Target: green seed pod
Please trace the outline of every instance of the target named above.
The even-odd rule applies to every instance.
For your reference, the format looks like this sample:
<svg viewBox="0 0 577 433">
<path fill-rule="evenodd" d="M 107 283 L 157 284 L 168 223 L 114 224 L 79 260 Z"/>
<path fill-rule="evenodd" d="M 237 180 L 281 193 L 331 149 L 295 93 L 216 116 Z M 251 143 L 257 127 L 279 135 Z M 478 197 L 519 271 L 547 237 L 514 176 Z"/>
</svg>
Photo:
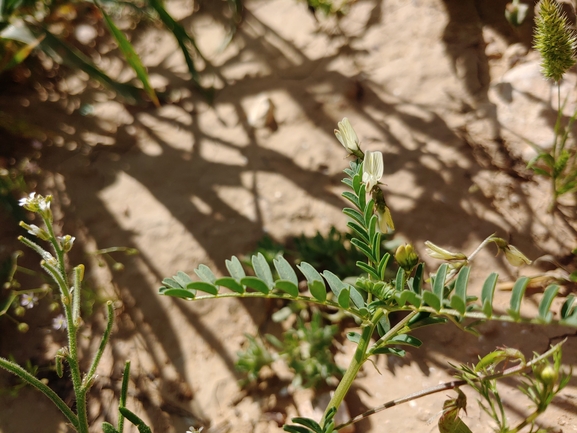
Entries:
<svg viewBox="0 0 577 433">
<path fill-rule="evenodd" d="M 14 314 L 18 317 L 23 317 L 25 313 L 25 308 L 21 306 L 19 306 L 14 309 Z"/>
<path fill-rule="evenodd" d="M 24 333 L 26 333 L 29 329 L 29 325 L 26 323 L 22 322 L 20 323 L 19 323 L 17 328 L 19 332 Z"/>
</svg>

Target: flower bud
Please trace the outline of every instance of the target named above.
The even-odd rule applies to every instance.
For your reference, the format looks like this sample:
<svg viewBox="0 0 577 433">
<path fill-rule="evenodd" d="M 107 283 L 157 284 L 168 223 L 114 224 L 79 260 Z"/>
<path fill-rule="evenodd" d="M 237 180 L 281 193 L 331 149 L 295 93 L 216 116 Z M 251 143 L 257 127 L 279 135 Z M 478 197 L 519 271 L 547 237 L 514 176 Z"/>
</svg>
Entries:
<svg viewBox="0 0 577 433">
<path fill-rule="evenodd" d="M 26 323 L 22 322 L 20 323 L 19 323 L 17 328 L 19 332 L 24 333 L 28 332 L 29 328 L 29 325 Z"/>
<path fill-rule="evenodd" d="M 48 233 L 43 229 L 33 224 L 28 224 L 22 221 L 18 224 L 22 227 L 30 234 L 35 236 L 42 240 L 47 241 L 51 238 L 50 237 Z"/>
<path fill-rule="evenodd" d="M 25 308 L 21 306 L 19 306 L 14 309 L 14 314 L 18 317 L 23 317 L 25 314 Z"/>
<path fill-rule="evenodd" d="M 558 371 L 550 364 L 548 363 L 535 368 L 534 372 L 537 379 L 547 386 L 553 386 L 557 382 L 559 375 Z"/>
<path fill-rule="evenodd" d="M 398 247 L 395 254 L 395 258 L 400 267 L 404 269 L 406 272 L 410 273 L 414 267 L 418 264 L 419 258 L 412 245 L 410 244 L 403 244 Z"/>
<path fill-rule="evenodd" d="M 58 237 L 58 240 L 62 248 L 65 253 L 71 250 L 72 247 L 75 240 L 75 237 L 73 237 L 69 235 L 65 235 L 65 236 Z"/>
<path fill-rule="evenodd" d="M 493 241 L 497 246 L 505 255 L 506 260 L 513 266 L 518 267 L 525 265 L 529 265 L 533 262 L 529 259 L 514 246 L 506 242 L 504 239 L 494 237 Z"/>
<path fill-rule="evenodd" d="M 349 153 L 354 155 L 362 159 L 363 158 L 363 154 L 359 146 L 359 140 L 356 133 L 353 128 L 346 116 L 341 122 L 338 122 L 338 129 L 334 130 L 335 135 L 338 140 Z"/>
</svg>

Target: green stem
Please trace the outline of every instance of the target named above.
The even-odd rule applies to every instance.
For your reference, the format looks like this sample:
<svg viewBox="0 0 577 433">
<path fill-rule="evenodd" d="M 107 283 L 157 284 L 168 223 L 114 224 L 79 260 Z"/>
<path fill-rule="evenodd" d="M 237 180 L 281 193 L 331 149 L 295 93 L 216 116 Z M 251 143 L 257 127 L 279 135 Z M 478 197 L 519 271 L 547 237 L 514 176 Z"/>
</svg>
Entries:
<svg viewBox="0 0 577 433">
<path fill-rule="evenodd" d="M 107 309 L 107 325 L 102 337 L 99 347 L 97 351 L 87 374 L 85 378 L 83 386 L 88 390 L 90 386 L 103 353 L 106 346 L 109 340 L 111 333 L 113 325 L 114 319 L 114 308 L 111 301 L 108 301 L 106 305 Z"/>
<path fill-rule="evenodd" d="M 129 378 L 130 370 L 130 365 L 131 365 L 130 361 L 126 361 L 124 370 L 120 397 L 119 404 L 119 408 L 126 407 L 126 403 L 128 387 Z M 124 420 L 124 416 L 120 410 L 119 412 L 118 425 L 118 429 L 117 429 L 119 433 L 123 433 Z"/>
<path fill-rule="evenodd" d="M 324 419 L 331 408 L 338 408 L 344 399 L 350 388 L 360 369 L 368 357 L 367 352 L 371 337 L 378 323 L 385 313 L 380 308 L 374 315 L 370 323 L 363 327 L 360 339 L 350 364 L 333 395 L 325 411 L 321 424 L 324 423 Z"/>
<path fill-rule="evenodd" d="M 60 410 L 77 431 L 79 430 L 79 422 L 78 418 L 66 404 L 52 389 L 18 365 L 4 358 L 0 357 L 0 367 L 1 367 L 14 374 L 24 381 L 38 390 L 48 397 Z"/>
</svg>

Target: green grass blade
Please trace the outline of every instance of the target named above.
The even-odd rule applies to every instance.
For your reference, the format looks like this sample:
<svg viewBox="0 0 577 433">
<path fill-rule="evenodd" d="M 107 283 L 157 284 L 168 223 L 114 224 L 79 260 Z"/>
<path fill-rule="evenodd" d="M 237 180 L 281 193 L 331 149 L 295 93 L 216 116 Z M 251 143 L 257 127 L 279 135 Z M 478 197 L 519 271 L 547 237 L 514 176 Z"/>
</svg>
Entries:
<svg viewBox="0 0 577 433">
<path fill-rule="evenodd" d="M 150 82 L 148 74 L 133 46 L 128 40 L 122 31 L 116 26 L 112 20 L 100 5 L 96 3 L 104 18 L 106 24 L 117 43 L 127 62 L 134 71 L 141 82 L 147 95 L 148 95 L 156 107 L 160 106 L 158 98 Z"/>
</svg>

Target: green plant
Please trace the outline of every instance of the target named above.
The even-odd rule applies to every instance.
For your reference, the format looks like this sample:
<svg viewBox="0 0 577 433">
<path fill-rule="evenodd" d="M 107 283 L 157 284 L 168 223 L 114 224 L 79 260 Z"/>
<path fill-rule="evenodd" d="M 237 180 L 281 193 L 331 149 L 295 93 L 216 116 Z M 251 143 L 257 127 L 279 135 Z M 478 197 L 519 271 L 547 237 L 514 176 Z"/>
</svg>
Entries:
<svg viewBox="0 0 577 433">
<path fill-rule="evenodd" d="M 577 110 L 571 117 L 565 125 L 563 121 L 563 110 L 564 106 L 561 102 L 560 82 L 564 75 L 576 62 L 575 51 L 577 40 L 558 4 L 555 0 L 541 0 L 538 5 L 539 12 L 536 17 L 535 48 L 542 56 L 542 72 L 545 77 L 554 81 L 557 88 L 557 118 L 554 128 L 554 136 L 552 145 L 550 149 L 545 149 L 533 143 L 532 146 L 538 154 L 529 162 L 529 166 L 537 173 L 550 179 L 551 183 L 552 199 L 548 211 L 553 211 L 557 205 L 559 197 L 565 194 L 577 192 L 577 149 L 571 131 L 577 118 Z"/>
<path fill-rule="evenodd" d="M 66 256 L 73 245 L 75 238 L 69 235 L 57 236 L 54 230 L 52 212 L 50 208 L 51 196 L 44 197 L 33 193 L 19 202 L 27 210 L 36 214 L 43 220 L 44 228 L 22 222 L 21 226 L 41 241 L 48 242 L 52 250 L 51 253 L 29 238 L 20 236 L 19 240 L 42 257 L 41 266 L 58 287 L 61 305 L 64 315 L 59 316 L 53 325 L 57 329 L 65 329 L 67 334 L 67 345 L 58 350 L 55 359 L 55 366 L 58 376 L 62 377 L 64 373 L 64 364 L 67 364 L 72 382 L 75 396 L 74 411 L 53 390 L 27 370 L 11 360 L 0 357 L 0 366 L 46 395 L 60 410 L 75 431 L 82 433 L 88 433 L 89 429 L 87 414 L 87 395 L 96 380 L 96 371 L 111 333 L 114 319 L 114 309 L 111 301 L 107 301 L 107 323 L 98 348 L 87 371 L 83 373 L 80 368 L 78 349 L 78 332 L 82 325 L 81 306 L 82 283 L 84 275 L 84 265 L 78 265 L 69 273 L 66 267 Z M 126 397 L 130 365 L 127 361 L 124 371 L 122 387 L 119 404 L 119 419 L 117 427 L 105 422 L 102 427 L 105 433 L 115 433 L 122 432 L 125 418 L 137 426 L 140 433 L 145 433 L 150 431 L 143 421 L 126 408 Z"/>
<path fill-rule="evenodd" d="M 336 377 L 342 376 L 343 372 L 334 362 L 333 355 L 331 351 L 335 337 L 339 331 L 339 326 L 334 324 L 326 324 L 320 312 L 313 311 L 311 320 L 306 322 L 302 315 L 297 315 L 296 324 L 283 333 L 282 340 L 270 334 L 266 334 L 265 338 L 274 349 L 272 353 L 260 338 L 247 335 L 248 345 L 247 349 L 238 353 L 237 369 L 247 374 L 248 383 L 253 383 L 258 380 L 260 371 L 264 366 L 269 366 L 277 359 L 282 359 L 294 373 L 293 386 L 297 387 L 314 388 Z"/>
<path fill-rule="evenodd" d="M 319 272 L 306 261 L 296 265 L 306 280 L 309 294 L 300 293 L 297 273 L 281 255 L 272 260 L 278 276 L 274 278 L 270 267 L 262 254 L 253 255 L 251 261 L 255 276 L 247 276 L 239 260 L 234 256 L 225 263 L 230 276 L 218 277 L 205 265 L 201 265 L 194 271 L 201 281 L 195 281 L 182 271 L 173 277 L 164 279 L 159 294 L 190 300 L 200 300 L 230 298 L 271 298 L 305 302 L 344 310 L 359 323 L 359 332 L 349 332 L 346 337 L 356 344 L 356 350 L 326 409 L 324 417 L 320 423 L 300 418 L 293 420 L 297 425 L 285 426 L 285 430 L 298 433 L 313 432 L 330 432 L 336 429 L 332 420 L 335 410 L 339 407 L 363 364 L 375 355 L 405 356 L 402 346 L 420 347 L 422 342 L 410 333 L 423 326 L 440 325 L 449 322 L 466 331 L 474 332 L 477 324 L 488 321 L 546 324 L 554 323 L 577 328 L 577 309 L 572 295 L 567 298 L 559 313 L 559 319 L 554 319 L 551 310 L 552 301 L 559 291 L 559 285 L 551 285 L 546 289 L 536 317 L 524 317 L 521 313 L 521 305 L 529 279 L 523 276 L 517 280 L 512 290 L 509 309 L 499 315 L 492 306 L 498 275 L 494 272 L 485 280 L 479 299 L 469 293 L 469 276 L 471 263 L 480 250 L 494 243 L 512 265 L 521 265 L 530 262 L 519 250 L 502 239 L 492 235 L 487 237 L 472 254 L 450 251 L 427 242 L 430 256 L 446 261 L 429 276 L 430 285 L 426 280 L 424 264 L 410 245 L 401 245 L 394 256 L 400 268 L 392 279 L 386 276 L 391 254 L 381 251 L 381 237 L 395 228 L 379 182 L 384 170 L 381 152 L 362 152 L 358 139 L 348 120 L 344 119 L 335 133 L 347 151 L 358 158 L 345 171 L 346 177 L 342 182 L 352 190 L 342 194 L 353 206 L 342 211 L 352 219 L 348 224 L 354 234 L 351 241 L 366 257 L 356 264 L 364 274 L 351 284 L 342 280 L 330 271 Z M 457 413 L 452 405 L 445 419 L 457 425 Z M 484 377 L 478 376 L 470 380 L 481 381 Z M 525 369 L 518 369 L 513 372 L 520 375 Z M 451 388 L 465 385 L 464 381 Z M 327 295 L 326 283 L 331 290 Z M 391 321 L 393 312 L 397 320 Z"/>
</svg>

